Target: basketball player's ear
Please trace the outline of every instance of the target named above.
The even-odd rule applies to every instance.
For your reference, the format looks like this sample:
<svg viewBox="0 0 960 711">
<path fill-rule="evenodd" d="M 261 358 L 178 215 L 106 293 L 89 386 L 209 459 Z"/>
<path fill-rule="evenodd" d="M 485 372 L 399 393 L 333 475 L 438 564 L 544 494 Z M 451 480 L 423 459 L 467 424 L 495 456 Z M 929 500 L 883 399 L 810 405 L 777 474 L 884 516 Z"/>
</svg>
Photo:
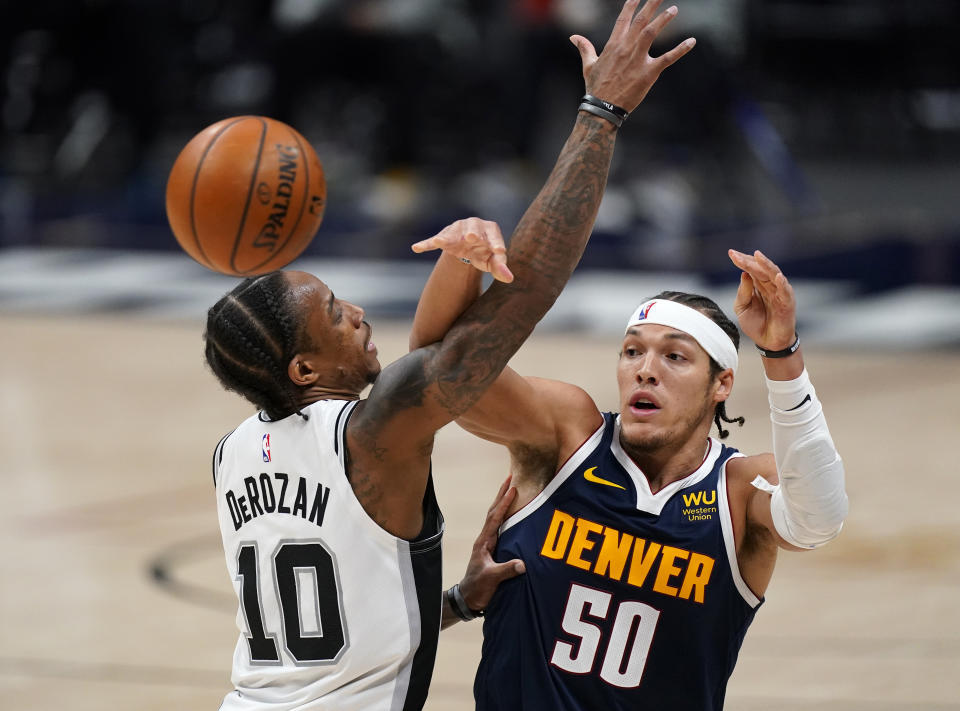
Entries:
<svg viewBox="0 0 960 711">
<path fill-rule="evenodd" d="M 714 402 L 722 402 L 729 398 L 731 393 L 734 380 L 734 373 L 731 368 L 727 368 L 718 375 L 715 382 Z"/>
<path fill-rule="evenodd" d="M 313 366 L 315 365 L 309 357 L 304 354 L 297 354 L 291 360 L 287 368 L 288 375 L 293 383 L 298 386 L 306 386 L 314 384 L 317 380 L 319 376 L 319 371 Z"/>
</svg>

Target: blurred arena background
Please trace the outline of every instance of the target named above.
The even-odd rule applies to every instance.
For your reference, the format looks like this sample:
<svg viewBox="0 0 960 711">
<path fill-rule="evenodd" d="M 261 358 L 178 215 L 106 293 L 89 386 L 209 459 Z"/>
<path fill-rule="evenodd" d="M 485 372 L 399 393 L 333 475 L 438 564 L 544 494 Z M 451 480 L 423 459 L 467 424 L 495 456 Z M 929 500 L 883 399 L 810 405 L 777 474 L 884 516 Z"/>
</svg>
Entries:
<svg viewBox="0 0 960 711">
<path fill-rule="evenodd" d="M 207 462 L 214 443 L 249 412 L 239 399 L 220 391 L 202 363 L 200 338 L 205 310 L 235 282 L 190 262 L 169 232 L 162 207 L 166 175 L 181 147 L 200 129 L 226 116 L 261 113 L 291 123 L 313 143 L 328 175 L 328 207 L 320 233 L 295 267 L 312 271 L 368 312 L 385 363 L 403 353 L 406 329 L 433 258 L 411 254 L 409 244 L 468 214 L 497 220 L 508 233 L 541 185 L 573 121 L 582 86 L 578 55 L 566 38 L 576 31 L 601 45 L 620 4 L 609 0 L 41 0 L 5 4 L 0 43 L 0 420 L 7 441 L 0 596 L 0 709 L 214 709 L 228 686 L 235 609 L 220 550 Z M 764 249 L 796 284 L 800 300 L 799 328 L 835 437 L 848 466 L 852 511 L 848 529 L 832 547 L 811 556 L 784 556 L 731 683 L 729 709 L 960 709 L 958 467 L 952 447 L 960 426 L 960 72 L 956 47 L 960 2 L 948 0 L 678 0 L 680 14 L 664 44 L 695 35 L 697 49 L 667 73 L 623 128 L 594 236 L 573 281 L 516 361 L 523 371 L 574 380 L 613 409 L 613 361 L 623 320 L 639 300 L 665 287 L 701 291 L 729 309 L 737 281 L 725 249 Z M 456 581 L 483 513 L 507 466 L 501 453 L 448 426 L 437 440 L 438 493 L 448 518 L 445 579 Z M 480 627 L 464 625 L 443 635 L 429 709 L 468 709 Z M 748 344 L 735 398 L 749 425 L 732 437 L 747 452 L 770 448 L 759 366 Z"/>
</svg>

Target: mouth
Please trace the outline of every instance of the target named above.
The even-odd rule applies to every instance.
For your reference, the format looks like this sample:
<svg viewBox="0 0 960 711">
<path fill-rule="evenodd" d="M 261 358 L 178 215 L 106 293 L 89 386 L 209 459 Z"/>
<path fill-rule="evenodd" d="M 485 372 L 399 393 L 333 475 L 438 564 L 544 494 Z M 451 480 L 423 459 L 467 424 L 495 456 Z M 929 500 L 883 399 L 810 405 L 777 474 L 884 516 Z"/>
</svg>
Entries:
<svg viewBox="0 0 960 711">
<path fill-rule="evenodd" d="M 363 322 L 367 324 L 368 331 L 365 346 L 365 351 L 369 353 L 377 353 L 377 348 L 372 340 L 372 327 L 369 323 Z"/>
<path fill-rule="evenodd" d="M 629 409 L 635 416 L 644 417 L 652 415 L 660 411 L 661 407 L 658 401 L 651 395 L 647 393 L 637 393 L 632 396 L 629 402 Z"/>
</svg>

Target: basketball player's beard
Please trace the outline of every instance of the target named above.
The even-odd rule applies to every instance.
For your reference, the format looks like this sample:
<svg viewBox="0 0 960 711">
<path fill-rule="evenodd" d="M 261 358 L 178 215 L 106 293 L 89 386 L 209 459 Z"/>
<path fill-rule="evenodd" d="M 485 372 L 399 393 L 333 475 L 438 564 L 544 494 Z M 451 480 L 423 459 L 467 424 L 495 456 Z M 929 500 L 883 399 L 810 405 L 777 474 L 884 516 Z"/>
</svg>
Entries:
<svg viewBox="0 0 960 711">
<path fill-rule="evenodd" d="M 712 400 L 705 397 L 702 406 L 695 412 L 691 413 L 690 417 L 684 419 L 675 427 L 664 432 L 654 433 L 644 438 L 621 441 L 621 445 L 627 453 L 648 454 L 660 451 L 671 446 L 679 448 L 686 444 L 707 417 L 711 418 L 716 406 Z"/>
</svg>

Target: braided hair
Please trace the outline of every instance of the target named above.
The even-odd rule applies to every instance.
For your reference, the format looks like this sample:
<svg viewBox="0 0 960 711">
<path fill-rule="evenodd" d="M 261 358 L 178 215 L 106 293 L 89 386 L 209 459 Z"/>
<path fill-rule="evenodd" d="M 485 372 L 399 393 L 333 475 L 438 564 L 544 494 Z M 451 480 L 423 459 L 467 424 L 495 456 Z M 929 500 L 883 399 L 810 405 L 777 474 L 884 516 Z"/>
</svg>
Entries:
<svg viewBox="0 0 960 711">
<path fill-rule="evenodd" d="M 678 291 L 663 291 L 652 298 L 673 301 L 692 308 L 702 313 L 716 323 L 731 339 L 736 349 L 739 349 L 740 336 L 738 327 L 732 322 L 715 302 L 707 297 Z M 714 421 L 718 429 L 720 439 L 724 439 L 729 435 L 729 431 L 723 428 L 722 423 L 736 423 L 742 427 L 745 422 L 745 417 L 728 418 L 724 400 L 716 404 Z M 723 370 L 713 357 L 710 357 L 710 369 L 711 377 L 715 377 Z"/>
<path fill-rule="evenodd" d="M 225 389 L 238 393 L 275 420 L 283 418 L 295 412 L 300 414 L 300 388 L 289 378 L 287 368 L 291 360 L 303 347 L 303 319 L 282 272 L 276 271 L 259 276 L 245 279 L 209 309 L 204 337 L 206 362 Z"/>
</svg>

